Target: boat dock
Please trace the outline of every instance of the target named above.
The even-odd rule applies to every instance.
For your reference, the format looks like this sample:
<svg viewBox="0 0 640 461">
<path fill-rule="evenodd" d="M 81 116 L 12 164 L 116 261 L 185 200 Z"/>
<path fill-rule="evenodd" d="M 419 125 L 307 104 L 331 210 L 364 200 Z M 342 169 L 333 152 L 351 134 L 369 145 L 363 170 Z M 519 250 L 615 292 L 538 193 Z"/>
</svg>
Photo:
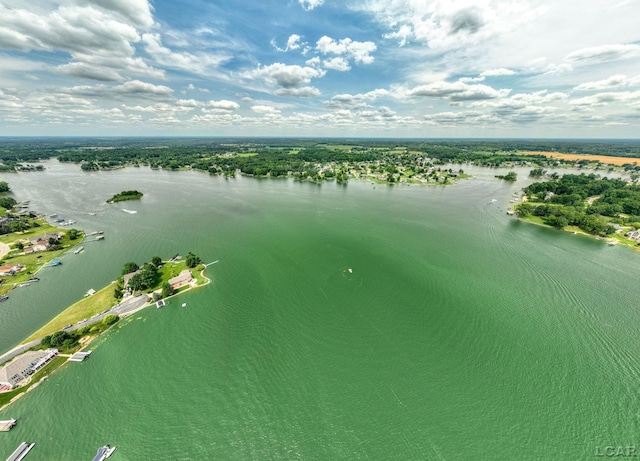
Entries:
<svg viewBox="0 0 640 461">
<path fill-rule="evenodd" d="M 6 461 L 21 461 L 29 452 L 33 447 L 35 443 L 22 442 L 18 448 L 8 457 Z"/>
<path fill-rule="evenodd" d="M 72 355 L 69 359 L 69 361 L 80 362 L 84 361 L 86 357 L 88 357 L 93 352 L 90 350 L 86 352 L 77 352 Z"/>
<path fill-rule="evenodd" d="M 12 420 L 8 420 L 0 421 L 0 432 L 7 432 L 10 430 L 15 426 L 17 421 L 14 419 L 10 419 Z"/>
</svg>

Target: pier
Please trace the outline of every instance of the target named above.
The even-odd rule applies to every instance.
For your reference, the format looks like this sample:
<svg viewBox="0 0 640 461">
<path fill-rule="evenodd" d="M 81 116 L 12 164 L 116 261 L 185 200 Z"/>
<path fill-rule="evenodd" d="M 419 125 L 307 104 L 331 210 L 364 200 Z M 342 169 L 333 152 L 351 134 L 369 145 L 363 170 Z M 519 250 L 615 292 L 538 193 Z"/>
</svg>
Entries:
<svg viewBox="0 0 640 461">
<path fill-rule="evenodd" d="M 69 361 L 80 362 L 84 361 L 92 352 L 90 349 L 89 351 L 85 352 L 77 352 L 72 355 L 69 359 Z"/>
<path fill-rule="evenodd" d="M 8 457 L 6 461 L 19 461 L 23 459 L 29 452 L 33 447 L 35 443 L 22 442 L 18 448 Z"/>
<path fill-rule="evenodd" d="M 10 419 L 12 420 L 8 420 L 0 421 L 0 432 L 7 432 L 10 430 L 15 426 L 17 421 L 14 419 Z"/>
</svg>

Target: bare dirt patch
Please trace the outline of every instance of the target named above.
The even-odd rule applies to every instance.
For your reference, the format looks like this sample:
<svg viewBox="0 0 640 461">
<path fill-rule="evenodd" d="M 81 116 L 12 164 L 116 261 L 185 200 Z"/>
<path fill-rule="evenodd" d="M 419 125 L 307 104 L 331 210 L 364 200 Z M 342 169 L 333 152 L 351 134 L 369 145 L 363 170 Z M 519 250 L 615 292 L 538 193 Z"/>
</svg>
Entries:
<svg viewBox="0 0 640 461">
<path fill-rule="evenodd" d="M 557 158 L 565 160 L 586 160 L 599 161 L 605 164 L 620 165 L 636 163 L 640 164 L 640 158 L 630 157 L 618 157 L 598 155 L 574 154 L 565 154 L 553 152 L 533 152 L 528 151 L 520 153 L 524 155 L 543 155 L 552 158 Z"/>
</svg>

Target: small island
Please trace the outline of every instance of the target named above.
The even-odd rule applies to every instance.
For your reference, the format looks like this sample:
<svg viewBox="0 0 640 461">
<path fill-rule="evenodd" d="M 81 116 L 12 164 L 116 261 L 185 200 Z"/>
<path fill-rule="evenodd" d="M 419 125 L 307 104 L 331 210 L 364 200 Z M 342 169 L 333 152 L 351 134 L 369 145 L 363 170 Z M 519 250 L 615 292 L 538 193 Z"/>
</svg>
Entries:
<svg viewBox="0 0 640 461">
<path fill-rule="evenodd" d="M 113 203 L 123 201 L 132 200 L 136 200 L 140 199 L 144 194 L 136 190 L 126 190 L 128 191 L 123 191 L 115 195 L 111 198 L 107 200 L 107 203 Z"/>
</svg>

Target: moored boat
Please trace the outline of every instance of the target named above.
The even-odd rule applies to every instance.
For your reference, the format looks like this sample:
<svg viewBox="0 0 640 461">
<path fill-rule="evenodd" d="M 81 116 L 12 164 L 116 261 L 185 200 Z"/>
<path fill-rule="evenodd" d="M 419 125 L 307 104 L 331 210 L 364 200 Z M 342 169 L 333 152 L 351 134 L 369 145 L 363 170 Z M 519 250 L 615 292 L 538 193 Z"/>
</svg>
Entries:
<svg viewBox="0 0 640 461">
<path fill-rule="evenodd" d="M 110 457 L 116 449 L 118 447 L 111 447 L 107 444 L 99 448 L 98 452 L 97 452 L 92 461 L 103 461 Z"/>
</svg>

